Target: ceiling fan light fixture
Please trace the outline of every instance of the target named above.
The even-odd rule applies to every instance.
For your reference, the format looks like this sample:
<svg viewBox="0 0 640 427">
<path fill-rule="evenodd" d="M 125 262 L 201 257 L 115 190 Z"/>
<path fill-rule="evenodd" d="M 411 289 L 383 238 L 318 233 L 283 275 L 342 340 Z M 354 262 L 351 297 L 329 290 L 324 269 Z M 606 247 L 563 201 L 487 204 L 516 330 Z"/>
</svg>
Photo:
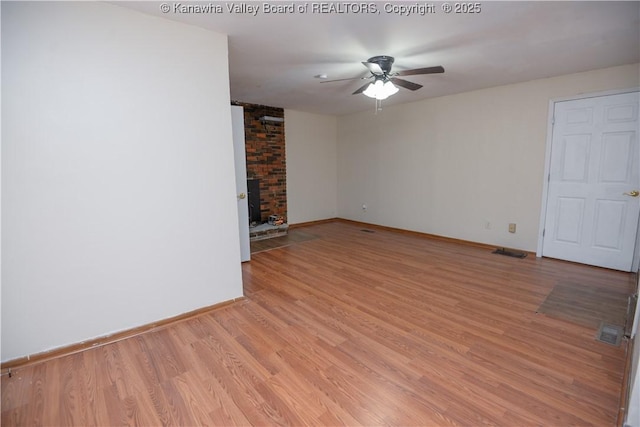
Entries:
<svg viewBox="0 0 640 427">
<path fill-rule="evenodd" d="M 370 84 L 367 88 L 363 93 L 365 95 L 371 98 L 374 98 L 378 100 L 382 100 L 386 99 L 390 96 L 398 92 L 398 88 L 388 79 L 386 82 L 381 79 L 376 79 L 376 81 Z"/>
<path fill-rule="evenodd" d="M 392 95 L 398 92 L 399 90 L 389 79 L 388 81 L 384 83 L 383 88 L 384 92 L 385 92 L 387 97 Z"/>
<path fill-rule="evenodd" d="M 380 94 L 383 86 L 382 80 L 376 79 L 374 82 L 370 83 L 366 90 L 362 93 L 365 95 L 371 98 L 375 98 L 377 99 L 379 92 Z"/>
</svg>

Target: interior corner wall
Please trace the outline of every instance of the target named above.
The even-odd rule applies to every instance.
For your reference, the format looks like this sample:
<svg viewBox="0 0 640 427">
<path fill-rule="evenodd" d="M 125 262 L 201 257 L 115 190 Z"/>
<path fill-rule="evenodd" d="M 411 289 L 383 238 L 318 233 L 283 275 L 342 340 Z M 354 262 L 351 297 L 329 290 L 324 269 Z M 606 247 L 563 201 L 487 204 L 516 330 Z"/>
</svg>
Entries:
<svg viewBox="0 0 640 427">
<path fill-rule="evenodd" d="M 293 110 L 285 110 L 286 137 L 287 178 L 288 216 L 290 224 L 295 224 L 333 218 L 337 216 L 337 117 L 307 113 Z"/>
<path fill-rule="evenodd" d="M 549 100 L 585 93 L 640 87 L 640 67 L 634 64 L 468 92 L 385 108 L 377 116 L 368 111 L 338 118 L 338 215 L 343 218 L 477 242 L 532 251 L 536 251 L 542 195 Z M 517 223 L 516 234 L 508 232 L 508 223 Z"/>
<path fill-rule="evenodd" d="M 9 360 L 117 332 L 242 296 L 240 257 L 237 227 L 223 226 L 237 222 L 226 37 L 202 29 L 142 14 L 111 4 L 92 2 L 2 2 L 2 361 Z"/>
</svg>

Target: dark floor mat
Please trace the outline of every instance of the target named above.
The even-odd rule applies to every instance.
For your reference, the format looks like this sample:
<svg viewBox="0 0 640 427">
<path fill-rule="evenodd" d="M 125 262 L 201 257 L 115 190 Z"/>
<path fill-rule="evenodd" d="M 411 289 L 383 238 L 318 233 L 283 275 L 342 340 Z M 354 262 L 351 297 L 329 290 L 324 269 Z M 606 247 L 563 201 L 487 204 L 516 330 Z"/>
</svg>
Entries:
<svg viewBox="0 0 640 427">
<path fill-rule="evenodd" d="M 498 248 L 491 253 L 496 254 L 508 256 L 516 258 L 525 258 L 528 254 L 525 252 L 513 249 L 505 248 Z"/>
</svg>

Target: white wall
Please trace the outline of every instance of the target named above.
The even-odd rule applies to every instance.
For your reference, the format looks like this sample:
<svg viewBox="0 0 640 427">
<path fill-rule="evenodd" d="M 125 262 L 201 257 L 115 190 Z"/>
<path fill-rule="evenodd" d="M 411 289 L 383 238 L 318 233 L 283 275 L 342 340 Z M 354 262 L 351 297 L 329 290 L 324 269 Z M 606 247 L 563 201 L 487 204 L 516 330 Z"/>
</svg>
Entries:
<svg viewBox="0 0 640 427">
<path fill-rule="evenodd" d="M 145 15 L 113 5 L 89 2 L 2 2 L 2 361 L 8 360 L 116 332 L 238 297 L 242 294 L 231 128 L 226 37 L 193 27 Z"/>
<path fill-rule="evenodd" d="M 285 130 L 287 173 L 287 193 L 288 223 L 294 224 L 337 217 L 337 117 L 306 113 L 290 110 L 285 110 Z"/>
<path fill-rule="evenodd" d="M 493 88 L 384 108 L 380 114 L 365 112 L 338 118 L 338 215 L 344 218 L 478 242 L 535 251 L 540 214 L 549 99 L 583 93 L 640 86 L 639 68 L 636 64 Z M 517 224 L 516 234 L 507 233 L 510 221 Z"/>
</svg>

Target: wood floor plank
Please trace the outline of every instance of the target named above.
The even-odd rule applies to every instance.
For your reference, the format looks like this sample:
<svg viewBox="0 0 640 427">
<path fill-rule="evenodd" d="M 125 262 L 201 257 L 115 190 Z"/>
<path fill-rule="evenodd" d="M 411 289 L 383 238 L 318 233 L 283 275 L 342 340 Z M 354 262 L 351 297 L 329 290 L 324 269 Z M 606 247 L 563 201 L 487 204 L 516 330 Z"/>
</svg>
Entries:
<svg viewBox="0 0 640 427">
<path fill-rule="evenodd" d="M 21 367 L 1 380 L 1 422 L 3 426 L 40 425 L 294 425 L 549 426 L 572 425 L 614 426 L 618 412 L 626 343 L 618 347 L 595 341 L 595 316 L 621 316 L 619 299 L 635 287 L 634 275 L 532 256 L 518 259 L 495 255 L 485 248 L 374 228 L 364 233 L 361 225 L 343 222 L 327 222 L 296 230 L 302 238 L 288 238 L 284 247 L 269 246 L 269 250 L 253 254 L 251 262 L 242 264 L 245 299 L 226 306 L 131 338 L 56 359 Z M 567 311 L 567 318 L 537 312 L 554 290 L 562 303 L 550 303 L 555 311 L 574 305 L 584 307 Z"/>
<path fill-rule="evenodd" d="M 497 349 L 488 354 L 486 349 L 472 348 L 469 355 L 475 360 L 479 360 L 492 371 L 495 380 L 498 386 L 507 386 L 523 392 L 530 396 L 536 396 L 543 403 L 561 408 L 564 413 L 577 417 L 588 419 L 602 415 L 602 411 L 590 401 L 583 398 L 576 400 L 571 386 L 573 379 L 566 383 L 554 383 L 550 379 L 557 375 L 547 370 L 545 366 L 532 362 L 524 366 L 516 363 L 511 356 Z"/>
<path fill-rule="evenodd" d="M 204 383 L 201 378 L 192 371 L 188 371 L 180 375 L 173 377 L 169 381 L 173 388 L 170 393 L 181 398 L 184 404 L 184 410 L 189 413 L 183 417 L 185 426 L 191 424 L 200 426 L 209 425 L 213 425 L 212 421 L 209 417 L 208 413 L 212 412 L 211 408 L 220 409 L 215 405 L 216 400 L 211 398 Z"/>
<path fill-rule="evenodd" d="M 355 419 L 359 425 L 381 425 L 386 424 L 383 419 L 376 412 L 374 408 L 367 404 L 367 400 L 365 394 L 367 390 L 360 390 L 352 386 L 347 382 L 341 380 L 341 378 L 334 373 L 329 371 L 330 368 L 324 368 L 318 365 L 316 359 L 309 358 L 297 351 L 287 348 L 278 353 L 298 374 L 304 376 L 313 386 L 318 392 L 328 396 L 335 403 L 334 408 L 337 404 L 342 410 L 347 412 L 349 417 Z"/>
</svg>

